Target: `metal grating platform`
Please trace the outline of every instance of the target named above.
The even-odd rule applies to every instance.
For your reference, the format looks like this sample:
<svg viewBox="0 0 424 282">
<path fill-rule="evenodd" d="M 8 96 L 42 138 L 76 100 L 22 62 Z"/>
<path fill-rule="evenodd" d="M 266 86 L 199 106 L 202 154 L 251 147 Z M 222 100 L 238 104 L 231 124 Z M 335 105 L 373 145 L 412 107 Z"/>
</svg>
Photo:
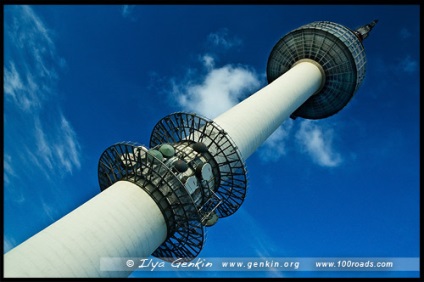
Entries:
<svg viewBox="0 0 424 282">
<path fill-rule="evenodd" d="M 315 61 L 321 65 L 325 73 L 325 85 L 320 91 L 311 97 L 293 113 L 292 117 L 300 117 L 310 119 L 318 119 L 327 117 L 336 113 L 346 106 L 354 94 L 361 84 L 365 76 L 366 66 L 366 61 L 365 52 L 362 44 L 353 31 L 341 25 L 335 23 L 324 21 L 320 21 L 305 25 L 292 31 L 279 40 L 272 50 L 268 60 L 267 71 L 268 82 L 270 83 L 286 72 L 298 61 L 302 59 L 310 59 Z"/>
</svg>

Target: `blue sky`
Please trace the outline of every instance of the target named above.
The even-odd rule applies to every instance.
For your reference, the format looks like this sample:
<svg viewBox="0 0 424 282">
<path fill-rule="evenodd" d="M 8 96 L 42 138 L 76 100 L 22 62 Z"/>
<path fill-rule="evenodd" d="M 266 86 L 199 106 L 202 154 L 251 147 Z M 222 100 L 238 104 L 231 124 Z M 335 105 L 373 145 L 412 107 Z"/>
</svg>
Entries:
<svg viewBox="0 0 424 282">
<path fill-rule="evenodd" d="M 266 63 L 272 47 L 283 35 L 302 25 L 319 20 L 332 21 L 354 29 L 377 18 L 379 22 L 364 43 L 368 61 L 365 81 L 349 104 L 338 114 L 322 120 L 288 120 L 246 161 L 248 173 L 248 192 L 242 207 L 233 215 L 208 228 L 207 240 L 199 257 L 245 257 L 258 258 L 293 257 L 419 257 L 419 101 L 419 9 L 419 5 L 273 5 L 211 5 L 79 6 L 75 5 L 25 6 L 4 6 L 4 251 L 11 249 L 100 192 L 97 176 L 98 159 L 106 148 L 119 141 L 133 141 L 148 145 L 152 128 L 161 118 L 175 111 L 193 111 L 210 118 L 215 117 L 241 100 L 266 85 Z M 259 277 L 416 276 L 417 272 L 287 272 L 272 269 L 258 272 L 138 272 L 131 276 L 205 276 Z"/>
</svg>

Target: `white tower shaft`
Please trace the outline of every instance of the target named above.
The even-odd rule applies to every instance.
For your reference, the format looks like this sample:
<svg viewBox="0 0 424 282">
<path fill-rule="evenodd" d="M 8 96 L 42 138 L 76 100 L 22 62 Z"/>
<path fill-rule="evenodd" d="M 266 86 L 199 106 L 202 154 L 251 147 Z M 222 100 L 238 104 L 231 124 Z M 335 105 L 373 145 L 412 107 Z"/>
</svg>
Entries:
<svg viewBox="0 0 424 282">
<path fill-rule="evenodd" d="M 101 258 L 122 257 L 148 257 L 166 240 L 167 228 L 163 215 L 154 200 L 142 189 L 135 184 L 125 181 L 119 181 L 78 208 L 38 233 L 4 255 L 4 277 L 127 277 L 132 271 L 102 271 L 100 267 Z M 323 76 L 320 67 L 313 63 L 308 61 L 299 63 L 273 82 L 218 117 L 214 120 L 228 133 L 238 147 L 242 156 L 246 159 L 302 104 L 321 87 Z"/>
<path fill-rule="evenodd" d="M 319 66 L 315 63 L 307 61 L 302 61 L 271 83 L 213 120 L 224 129 L 233 140 L 240 151 L 243 158 L 247 159 L 290 115 L 321 87 L 324 76 Z"/>
<path fill-rule="evenodd" d="M 109 147 L 102 156 L 102 164 L 99 168 L 99 181 L 103 192 L 27 240 L 4 255 L 4 277 L 127 277 L 131 271 L 103 271 L 101 267 L 102 258 L 138 258 L 150 256 L 155 250 L 172 258 L 179 256 L 198 256 L 204 240 L 203 222 L 200 218 L 201 212 L 209 211 L 223 217 L 230 215 L 236 211 L 243 202 L 246 190 L 246 170 L 242 159 L 247 159 L 294 111 L 300 117 L 316 119 L 330 116 L 344 107 L 356 91 L 364 78 L 366 62 L 365 53 L 361 42 L 376 23 L 375 20 L 363 30 L 353 31 L 341 25 L 329 22 L 315 22 L 301 27 L 284 36 L 273 49 L 268 62 L 267 73 L 269 84 L 212 121 L 201 118 L 194 114 L 178 113 L 165 117 L 156 125 L 151 137 L 151 145 L 156 146 L 167 143 L 183 144 L 186 140 L 187 154 L 180 150 L 178 157 L 187 161 L 193 167 L 189 170 L 182 165 L 169 167 L 153 155 L 154 150 L 140 150 L 130 144 L 120 144 Z M 219 176 L 220 186 L 212 192 L 221 195 L 219 206 L 203 205 L 201 211 L 191 197 L 194 193 L 190 188 L 202 188 L 207 184 L 189 186 L 178 177 L 188 171 L 198 178 L 197 168 L 207 167 L 204 163 L 214 164 L 211 173 Z M 206 176 L 211 174 L 200 170 L 202 183 L 207 183 Z M 304 104 L 314 94 L 318 95 Z M 325 74 L 332 78 L 326 81 Z M 147 152 L 152 153 L 150 161 Z M 139 156 L 135 159 L 136 148 Z"/>
<path fill-rule="evenodd" d="M 166 240 L 167 230 L 162 213 L 152 198 L 142 189 L 133 183 L 125 181 L 118 181 L 107 189 L 62 218 L 30 238 L 4 255 L 4 277 L 127 277 L 132 271 L 118 271 L 114 272 L 102 271 L 100 267 L 101 258 L 124 257 L 148 257 Z"/>
</svg>

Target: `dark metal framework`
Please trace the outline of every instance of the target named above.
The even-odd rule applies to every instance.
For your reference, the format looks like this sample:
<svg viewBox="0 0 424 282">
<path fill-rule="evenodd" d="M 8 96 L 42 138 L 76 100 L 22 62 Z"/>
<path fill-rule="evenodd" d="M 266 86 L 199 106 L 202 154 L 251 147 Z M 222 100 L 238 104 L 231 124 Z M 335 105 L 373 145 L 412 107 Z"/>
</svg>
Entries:
<svg viewBox="0 0 424 282">
<path fill-rule="evenodd" d="M 167 116 L 158 122 L 152 132 L 150 142 L 151 150 L 158 150 L 162 144 L 170 144 L 175 150 L 175 154 L 172 158 L 160 160 L 146 148 L 135 143 L 129 142 L 123 142 L 112 145 L 104 151 L 99 160 L 98 173 L 99 184 L 102 191 L 118 181 L 128 181 L 137 185 L 149 194 L 152 199 L 156 202 L 164 217 L 167 227 L 167 239 L 152 255 L 168 261 L 172 261 L 179 257 L 183 261 L 190 261 L 200 253 L 205 240 L 205 229 L 206 223 L 214 214 L 219 218 L 231 215 L 240 207 L 244 200 L 247 188 L 246 170 L 241 154 L 227 133 L 212 121 L 194 114 L 178 112 Z M 187 162 L 188 172 L 197 174 L 205 163 L 211 165 L 213 177 L 210 181 L 200 179 L 199 188 L 195 192 L 201 195 L 197 198 L 189 191 L 184 182 L 187 175 L 171 164 L 177 160 Z M 199 142 L 203 143 L 207 147 L 207 152 L 197 152 L 193 145 Z"/>
<path fill-rule="evenodd" d="M 164 143 L 176 143 L 182 141 L 202 142 L 208 147 L 208 151 L 217 163 L 219 170 L 219 177 L 215 192 L 222 201 L 216 212 L 219 218 L 228 216 L 236 212 L 243 202 L 246 195 L 247 186 L 246 169 L 243 159 L 239 150 L 228 134 L 217 124 L 211 120 L 192 113 L 176 112 L 165 117 L 157 123 L 152 131 L 150 142 L 151 147 Z"/>
<path fill-rule="evenodd" d="M 201 173 L 202 166 L 207 163 L 212 164 L 212 173 L 214 177 L 209 180 L 201 179 L 202 177 L 198 175 L 199 183 L 200 183 L 199 187 L 191 196 L 200 216 L 202 224 L 204 225 L 211 215 L 216 212 L 217 208 L 222 204 L 222 199 L 215 193 L 217 183 L 216 179 L 219 179 L 219 171 L 218 166 L 212 156 L 208 152 L 202 153 L 196 152 L 193 148 L 194 141 L 182 141 L 174 144 L 175 152 L 175 158 L 183 161 L 187 163 L 189 168 L 189 175 L 193 173 L 194 175 Z M 183 184 L 187 179 L 187 174 L 180 173 L 173 167 L 173 171 Z M 152 148 L 157 148 L 161 145 L 158 145 Z"/>
<path fill-rule="evenodd" d="M 299 117 L 311 119 L 320 119 L 333 115 L 347 105 L 361 84 L 365 76 L 366 66 L 366 60 L 364 48 L 361 42 L 353 31 L 339 24 L 325 21 L 321 21 L 308 24 L 292 31 L 279 40 L 272 50 L 268 60 L 267 71 L 267 78 L 270 83 L 289 70 L 297 62 L 302 59 L 311 59 L 318 63 L 323 69 L 325 73 L 325 84 L 321 90 L 312 96 L 292 114 L 292 118 Z"/>
<path fill-rule="evenodd" d="M 111 146 L 103 152 L 99 160 L 98 175 L 100 187 L 102 191 L 106 189 L 117 181 L 128 181 L 137 185 L 149 194 L 154 201 L 156 202 L 164 217 L 167 225 L 167 240 L 151 255 L 167 260 L 171 260 L 178 258 L 188 261 L 197 256 L 201 251 L 204 241 L 204 229 L 201 223 L 201 219 L 190 195 L 184 187 L 184 185 L 172 171 L 169 167 L 152 155 L 148 154 L 148 150 L 144 147 L 131 143 L 126 143 L 122 142 Z"/>
</svg>

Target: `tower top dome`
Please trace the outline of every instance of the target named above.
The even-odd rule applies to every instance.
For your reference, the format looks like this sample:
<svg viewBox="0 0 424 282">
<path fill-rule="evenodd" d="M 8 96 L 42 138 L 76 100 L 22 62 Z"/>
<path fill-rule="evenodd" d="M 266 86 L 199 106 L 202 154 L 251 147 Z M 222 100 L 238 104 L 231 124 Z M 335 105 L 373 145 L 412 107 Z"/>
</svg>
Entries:
<svg viewBox="0 0 424 282">
<path fill-rule="evenodd" d="M 375 20 L 369 24 L 362 26 L 357 30 L 352 30 L 342 25 L 327 21 L 319 21 L 304 25 L 292 31 L 279 40 L 273 48 L 268 59 L 267 70 L 267 78 L 270 83 L 293 67 L 298 61 L 306 59 L 312 60 L 318 63 L 323 69 L 325 78 L 325 82 L 319 91 L 312 96 L 291 115 L 292 118 L 300 117 L 310 119 L 319 119 L 328 117 L 336 113 L 346 106 L 361 84 L 365 76 L 366 68 L 366 58 L 362 40 L 367 37 L 370 31 L 378 21 Z"/>
</svg>

